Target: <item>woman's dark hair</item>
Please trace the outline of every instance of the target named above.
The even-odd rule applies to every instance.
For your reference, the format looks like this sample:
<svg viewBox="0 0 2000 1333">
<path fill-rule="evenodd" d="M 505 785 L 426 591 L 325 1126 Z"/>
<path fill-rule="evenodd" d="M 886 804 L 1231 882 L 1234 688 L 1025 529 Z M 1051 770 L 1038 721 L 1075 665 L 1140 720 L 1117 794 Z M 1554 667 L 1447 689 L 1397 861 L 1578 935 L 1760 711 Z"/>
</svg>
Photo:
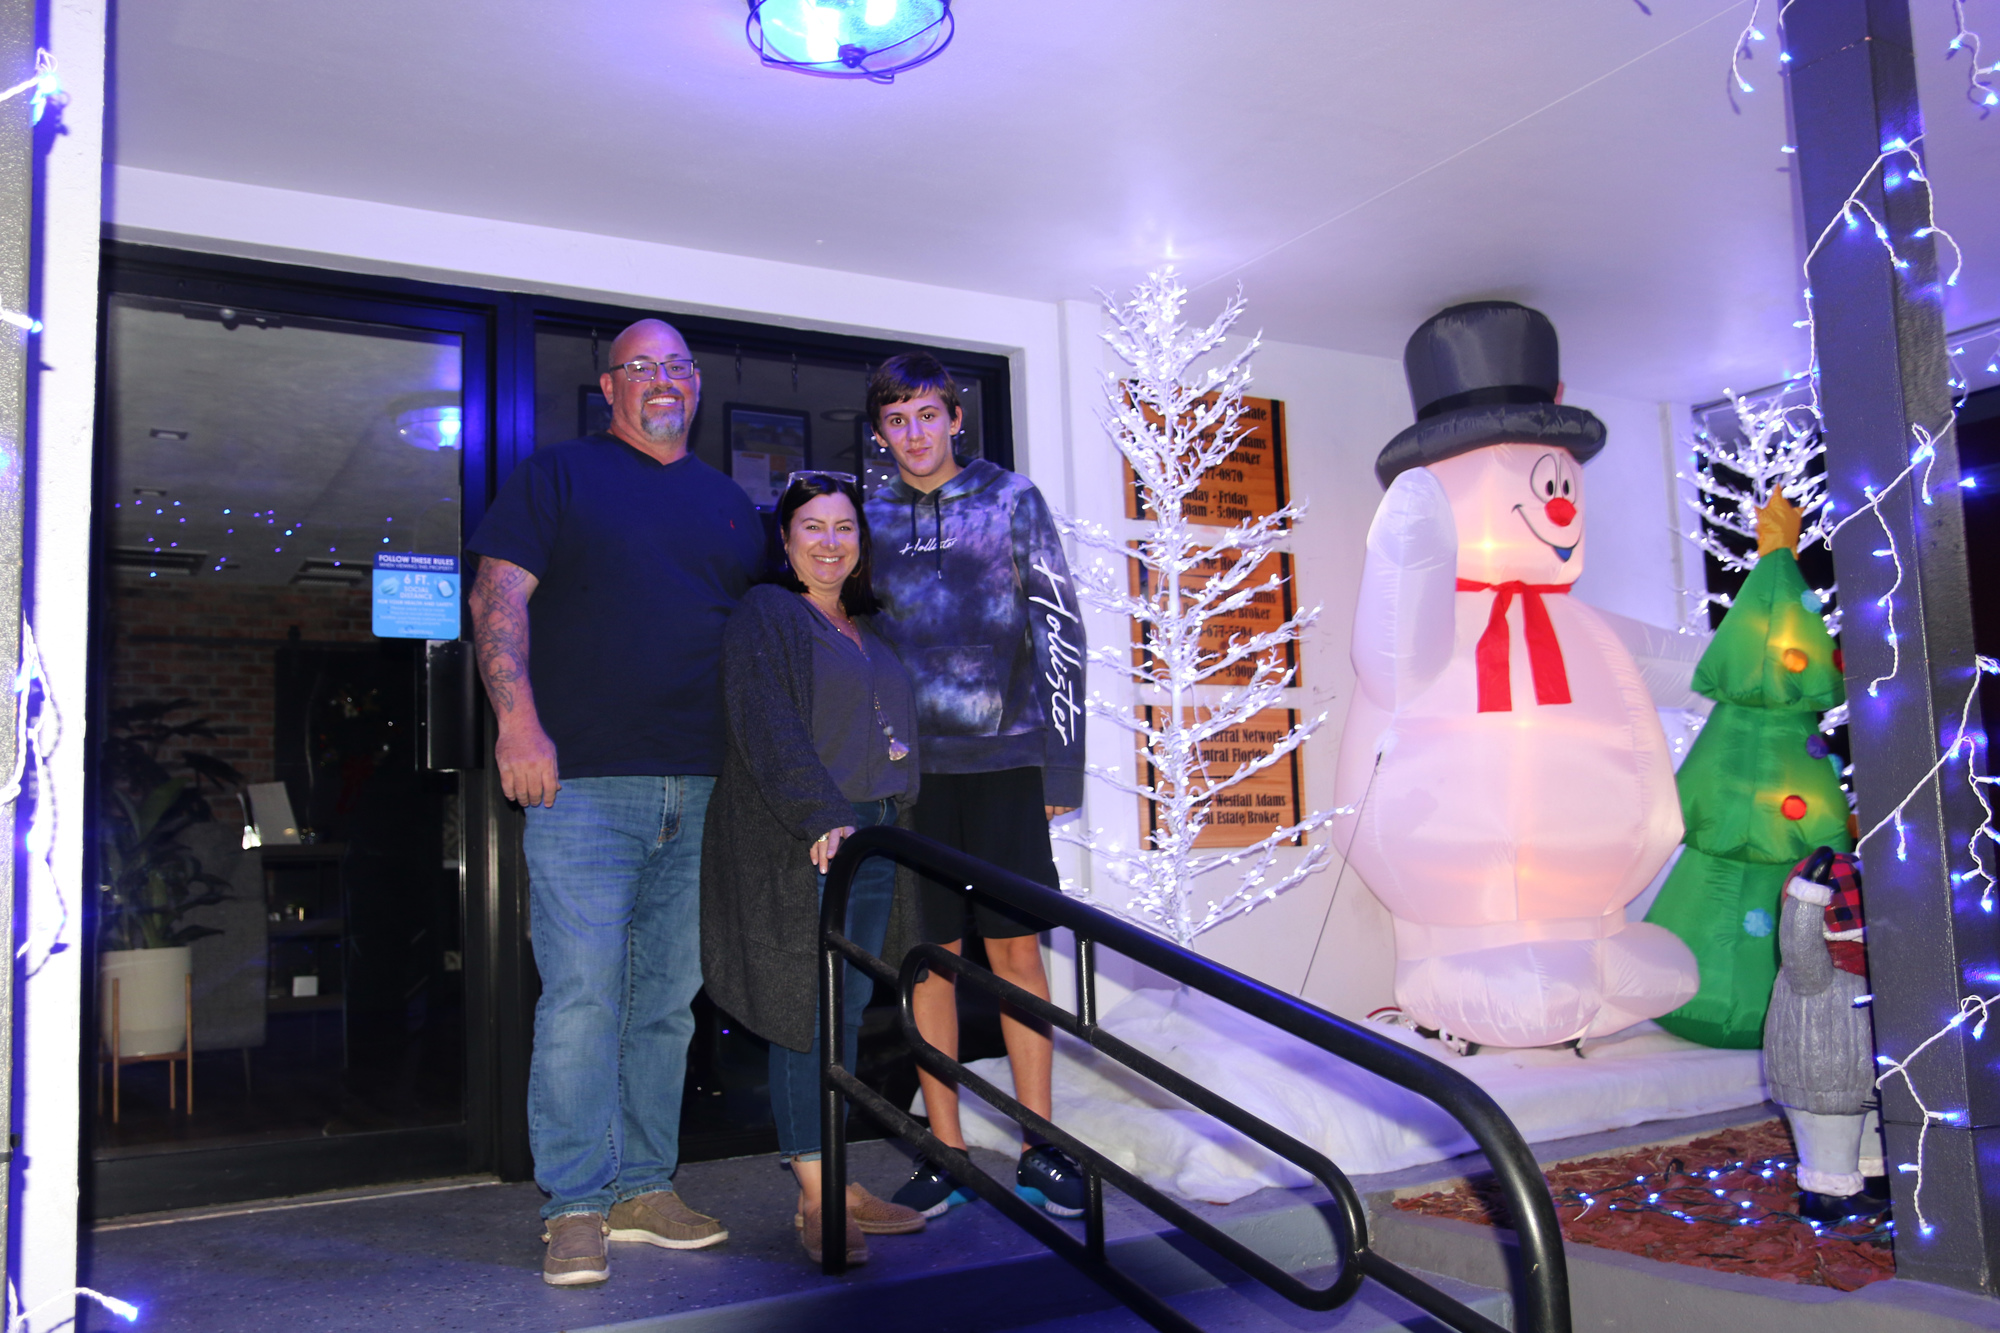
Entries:
<svg viewBox="0 0 2000 1333">
<path fill-rule="evenodd" d="M 816 497 L 839 494 L 846 497 L 853 506 L 857 522 L 858 562 L 841 588 L 841 603 L 848 616 L 874 615 L 882 608 L 871 588 L 871 546 L 868 523 L 861 495 L 854 481 L 823 472 L 804 472 L 792 479 L 778 502 L 776 516 L 781 544 L 789 539 L 791 522 L 797 511 Z M 779 586 L 802 594 L 807 590 L 786 557 L 773 581 Z"/>
<path fill-rule="evenodd" d="M 868 425 L 878 429 L 883 408 L 933 393 L 937 394 L 948 411 L 955 414 L 961 410 L 958 387 L 947 369 L 931 354 L 921 351 L 912 351 L 890 356 L 870 376 L 866 391 L 866 408 Z"/>
</svg>

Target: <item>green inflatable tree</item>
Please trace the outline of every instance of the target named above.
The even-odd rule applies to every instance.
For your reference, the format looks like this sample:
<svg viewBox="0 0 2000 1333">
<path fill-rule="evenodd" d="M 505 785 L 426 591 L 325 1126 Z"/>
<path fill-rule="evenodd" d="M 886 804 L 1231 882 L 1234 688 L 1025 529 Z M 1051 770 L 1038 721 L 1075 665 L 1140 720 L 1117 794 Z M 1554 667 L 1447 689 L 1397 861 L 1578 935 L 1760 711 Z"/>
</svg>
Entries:
<svg viewBox="0 0 2000 1333">
<path fill-rule="evenodd" d="M 1700 970 L 1700 989 L 1689 1002 L 1657 1020 L 1671 1032 L 1707 1046 L 1758 1048 L 1779 959 L 1775 932 L 1781 895 L 1792 867 L 1820 846 L 1852 850 L 1849 814 L 1837 766 L 1818 730 L 1819 715 L 1845 701 L 1843 679 L 1817 596 L 1809 589 L 1796 563 L 1797 511 L 1780 496 L 1759 516 L 1760 556 L 1697 666 L 1692 687 L 1716 705 L 1679 771 L 1677 783 L 1686 829 L 1682 854 L 1646 918 L 1675 932 L 1695 954 Z"/>
</svg>

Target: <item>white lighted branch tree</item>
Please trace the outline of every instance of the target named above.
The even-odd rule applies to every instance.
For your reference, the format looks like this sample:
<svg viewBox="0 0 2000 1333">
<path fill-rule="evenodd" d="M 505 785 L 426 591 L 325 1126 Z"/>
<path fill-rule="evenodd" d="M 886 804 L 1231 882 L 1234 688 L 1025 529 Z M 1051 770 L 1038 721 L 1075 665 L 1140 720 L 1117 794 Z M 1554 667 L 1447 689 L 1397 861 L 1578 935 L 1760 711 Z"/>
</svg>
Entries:
<svg viewBox="0 0 2000 1333">
<path fill-rule="evenodd" d="M 1730 572 L 1746 575 L 1757 563 L 1757 513 L 1779 493 L 1800 510 L 1799 553 L 1827 540 L 1831 525 L 1826 511 L 1825 470 L 1811 467 L 1825 452 L 1817 409 L 1809 402 L 1795 400 L 1789 384 L 1772 394 L 1755 398 L 1724 391 L 1736 417 L 1737 433 L 1729 435 L 1703 429 L 1691 443 L 1696 465 L 1692 474 L 1680 474 L 1698 493 L 1686 501 L 1701 521 L 1686 537 Z M 1698 598 L 1690 617 L 1705 634 L 1709 603 L 1731 604 L 1727 594 L 1705 593 Z M 1829 632 L 1838 633 L 1838 620 L 1829 624 Z"/>
<path fill-rule="evenodd" d="M 1297 504 L 1220 529 L 1191 525 L 1184 502 L 1237 445 L 1255 338 L 1234 357 L 1219 359 L 1228 332 L 1244 310 L 1240 292 L 1210 326 L 1191 330 L 1180 318 L 1187 294 L 1171 267 L 1151 273 L 1127 305 L 1105 299 L 1112 326 L 1104 337 L 1130 371 L 1108 376 L 1108 431 L 1135 474 L 1145 532 L 1135 543 L 1098 525 L 1070 522 L 1066 529 L 1082 543 L 1108 553 L 1077 572 L 1081 597 L 1142 627 L 1140 648 L 1100 646 L 1091 656 L 1101 668 L 1129 676 L 1156 705 L 1136 713 L 1093 692 L 1090 712 L 1137 735 L 1140 764 L 1134 778 L 1093 765 L 1089 772 L 1114 787 L 1155 803 L 1154 828 L 1129 852 L 1094 833 L 1065 836 L 1098 857 L 1113 881 L 1126 891 L 1125 913 L 1181 943 L 1278 895 L 1325 865 L 1329 848 L 1311 844 L 1291 868 L 1279 867 L 1280 849 L 1329 822 L 1333 813 L 1320 811 L 1273 831 L 1249 847 L 1197 850 L 1219 796 L 1290 756 L 1325 719 L 1325 714 L 1291 728 L 1248 762 L 1213 762 L 1203 749 L 1268 709 L 1281 708 L 1294 673 L 1285 651 L 1319 615 L 1315 606 L 1268 630 L 1204 646 L 1203 628 L 1283 586 L 1282 575 L 1257 575 L 1306 508 Z M 1197 881 L 1229 866 L 1241 866 L 1218 897 Z M 1145 575 L 1137 592 L 1128 591 L 1126 560 L 1137 559 Z"/>
</svg>

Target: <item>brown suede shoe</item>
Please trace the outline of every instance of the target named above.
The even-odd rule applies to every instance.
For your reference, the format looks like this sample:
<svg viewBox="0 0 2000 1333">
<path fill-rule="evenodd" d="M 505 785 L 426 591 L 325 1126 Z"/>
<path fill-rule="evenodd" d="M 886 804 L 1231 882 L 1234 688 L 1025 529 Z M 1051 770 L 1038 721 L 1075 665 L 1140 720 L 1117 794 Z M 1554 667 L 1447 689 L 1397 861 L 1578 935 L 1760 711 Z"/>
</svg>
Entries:
<svg viewBox="0 0 2000 1333">
<path fill-rule="evenodd" d="M 848 1216 L 851 1223 L 857 1225 L 862 1233 L 872 1235 L 910 1234 L 923 1231 L 927 1225 L 924 1215 L 915 1209 L 879 1199 L 860 1185 L 850 1185 Z M 804 1218 L 802 1213 L 795 1213 L 794 1228 L 803 1228 Z"/>
<path fill-rule="evenodd" d="M 816 1264 L 823 1261 L 822 1224 L 822 1211 L 820 1205 L 814 1204 L 806 1207 L 798 1217 L 801 1242 L 810 1260 Z M 849 1265 L 865 1264 L 869 1257 L 866 1242 L 851 1208 L 846 1220 L 846 1260 Z"/>
<path fill-rule="evenodd" d="M 686 1205 L 674 1191 L 656 1191 L 619 1202 L 611 1210 L 608 1226 L 609 1240 L 621 1242 L 640 1242 L 671 1249 L 700 1249 L 726 1241 L 730 1234 L 717 1219 L 697 1212 Z"/>
<path fill-rule="evenodd" d="M 561 1286 L 590 1284 L 605 1281 L 609 1275 L 605 1238 L 606 1234 L 605 1217 L 595 1213 L 575 1213 L 548 1219 L 542 1239 L 547 1243 L 543 1272 L 544 1283 Z"/>
</svg>

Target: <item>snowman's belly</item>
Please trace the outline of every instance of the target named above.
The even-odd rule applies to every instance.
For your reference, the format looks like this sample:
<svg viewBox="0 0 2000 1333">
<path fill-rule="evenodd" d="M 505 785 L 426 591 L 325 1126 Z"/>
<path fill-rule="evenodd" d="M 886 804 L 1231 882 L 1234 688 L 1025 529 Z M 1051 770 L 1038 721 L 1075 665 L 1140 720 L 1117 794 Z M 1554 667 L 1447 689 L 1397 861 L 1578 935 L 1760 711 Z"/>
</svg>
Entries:
<svg viewBox="0 0 2000 1333">
<path fill-rule="evenodd" d="M 1682 834 L 1670 760 L 1658 719 L 1629 654 L 1588 608 L 1562 597 L 1546 598 L 1563 652 L 1571 703 L 1540 706 L 1516 614 L 1511 662 L 1512 710 L 1478 712 L 1476 645 L 1491 606 L 1491 594 L 1460 594 L 1456 653 L 1445 670 L 1393 723 L 1394 740 L 1371 779 L 1368 770 L 1375 742 L 1391 720 L 1361 698 L 1356 701 L 1343 742 L 1338 804 L 1362 804 L 1358 816 L 1336 828 L 1336 847 L 1352 837 L 1349 861 L 1396 916 L 1412 921 L 1442 925 L 1597 916 L 1619 909 L 1645 886 Z"/>
</svg>

